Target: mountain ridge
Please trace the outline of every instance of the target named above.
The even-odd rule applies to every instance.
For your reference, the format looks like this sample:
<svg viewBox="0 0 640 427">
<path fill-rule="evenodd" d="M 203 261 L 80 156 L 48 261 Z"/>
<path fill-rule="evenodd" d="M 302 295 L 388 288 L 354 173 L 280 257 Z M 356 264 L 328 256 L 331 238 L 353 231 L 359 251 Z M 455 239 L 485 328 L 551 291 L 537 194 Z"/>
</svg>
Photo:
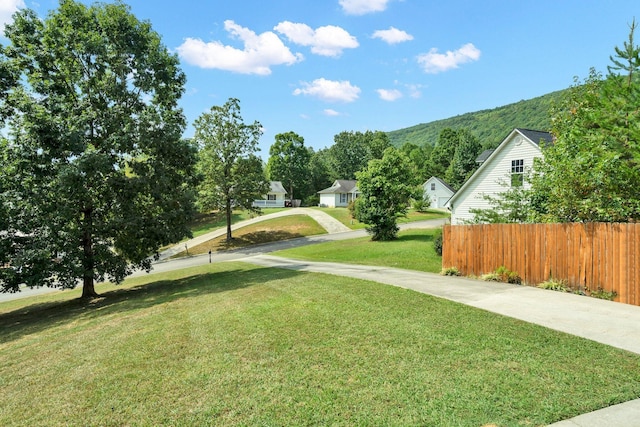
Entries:
<svg viewBox="0 0 640 427">
<path fill-rule="evenodd" d="M 553 92 L 527 100 L 523 100 L 495 108 L 466 113 L 448 118 L 420 124 L 392 131 L 387 132 L 391 145 L 399 148 L 408 142 L 418 146 L 435 145 L 442 130 L 448 128 L 456 130 L 467 129 L 480 140 L 483 148 L 494 148 L 515 128 L 523 128 L 544 131 L 550 131 L 551 125 L 550 109 L 558 101 L 567 89 Z"/>
</svg>

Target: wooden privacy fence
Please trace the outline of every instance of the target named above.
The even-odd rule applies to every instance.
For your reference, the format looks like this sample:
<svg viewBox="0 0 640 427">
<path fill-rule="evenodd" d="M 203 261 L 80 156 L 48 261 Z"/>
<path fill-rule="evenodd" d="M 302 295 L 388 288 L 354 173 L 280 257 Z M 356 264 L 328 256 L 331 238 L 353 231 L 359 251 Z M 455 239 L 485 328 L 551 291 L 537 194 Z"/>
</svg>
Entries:
<svg viewBox="0 0 640 427">
<path fill-rule="evenodd" d="M 567 223 L 562 224 L 501 224 L 445 226 L 443 236 L 443 268 L 456 267 L 464 275 L 482 275 L 493 271 L 502 266 L 518 273 L 525 283 L 533 286 L 550 279 L 565 280 L 572 289 L 615 291 L 617 295 L 616 301 L 640 306 L 640 223 Z"/>
</svg>

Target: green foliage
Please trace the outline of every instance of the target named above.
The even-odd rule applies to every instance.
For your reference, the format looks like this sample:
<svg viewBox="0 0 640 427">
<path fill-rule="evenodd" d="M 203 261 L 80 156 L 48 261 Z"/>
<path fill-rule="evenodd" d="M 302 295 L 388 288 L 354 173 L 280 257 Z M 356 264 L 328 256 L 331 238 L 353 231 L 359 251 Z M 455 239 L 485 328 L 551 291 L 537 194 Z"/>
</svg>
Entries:
<svg viewBox="0 0 640 427">
<path fill-rule="evenodd" d="M 537 193 L 532 190 L 529 185 L 512 186 L 503 180 L 498 181 L 505 190 L 495 195 L 484 194 L 483 198 L 488 201 L 491 207 L 484 209 L 471 208 L 470 211 L 474 216 L 472 220 L 467 222 L 474 224 L 491 223 L 520 223 L 535 222 L 539 216 L 541 203 L 537 200 Z M 522 176 L 525 183 L 531 179 L 527 176 Z"/>
<path fill-rule="evenodd" d="M 392 146 L 401 147 L 405 144 L 409 143 L 419 147 L 428 146 L 435 146 L 442 131 L 448 128 L 455 130 L 466 129 L 477 137 L 484 149 L 494 148 L 515 128 L 523 128 L 545 130 L 551 129 L 551 117 L 549 112 L 552 104 L 562 96 L 563 91 L 558 91 L 528 100 L 524 100 L 497 108 L 468 113 L 445 119 L 417 125 L 411 127 L 388 132 L 389 139 Z"/>
<path fill-rule="evenodd" d="M 184 90 L 185 78 L 176 56 L 168 52 L 148 22 L 138 21 L 123 3 L 86 5 L 72 0 L 64 0 L 43 20 L 28 8 L 19 11 L 4 32 L 10 44 L 0 49 L 0 112 L 10 142 L 3 142 L 0 151 L 2 219 L 1 224 L 0 264 L 10 263 L 15 269 L 0 269 L 0 284 L 3 291 L 16 291 L 21 282 L 33 286 L 75 287 L 80 278 L 83 282 L 83 297 L 95 297 L 94 281 L 110 280 L 120 282 L 135 269 L 150 269 L 150 257 L 162 246 L 177 241 L 189 234 L 187 224 L 193 213 L 195 148 L 188 141 L 180 140 L 186 123 L 178 101 Z"/>
<path fill-rule="evenodd" d="M 308 190 L 310 174 L 310 164 L 311 153 L 304 145 L 304 138 L 293 132 L 276 134 L 275 141 L 270 148 L 270 157 L 267 164 L 267 174 L 270 180 L 277 181 L 281 181 L 283 185 L 289 192 L 288 196 L 291 200 L 295 199 L 294 192 L 296 190 L 301 194 L 301 198 L 310 195 Z"/>
<path fill-rule="evenodd" d="M 518 273 L 514 271 L 509 270 L 504 266 L 500 266 L 493 272 L 482 275 L 481 279 L 485 281 L 494 281 L 507 283 L 514 284 L 521 284 L 522 280 Z"/>
<path fill-rule="evenodd" d="M 565 280 L 550 279 L 546 281 L 537 285 L 537 287 L 541 289 L 557 291 L 562 292 L 569 292 L 570 290 Z"/>
<path fill-rule="evenodd" d="M 600 221 L 605 222 L 626 222 L 640 219 L 640 198 L 637 190 L 640 186 L 640 48 L 634 42 L 635 20 L 623 49 L 616 48 L 616 56 L 612 58 L 613 66 L 609 67 L 609 74 L 604 78 L 593 69 L 584 83 L 575 85 L 555 110 L 553 121 L 553 132 L 556 138 L 555 143 L 544 149 L 544 161 L 539 163 L 533 182 L 534 190 L 542 203 L 539 210 L 543 220 L 562 222 Z"/>
<path fill-rule="evenodd" d="M 595 290 L 587 289 L 588 295 L 591 297 L 612 301 L 617 297 L 617 292 L 615 291 L 607 291 L 600 287 L 597 287 Z"/>
<path fill-rule="evenodd" d="M 422 198 L 418 198 L 412 199 L 411 204 L 412 209 L 419 212 L 423 212 L 427 211 L 430 206 L 430 204 Z"/>
<path fill-rule="evenodd" d="M 440 274 L 444 276 L 460 276 L 461 274 L 459 270 L 455 267 L 448 267 L 441 270 Z"/>
<path fill-rule="evenodd" d="M 195 131 L 194 140 L 201 148 L 198 167 L 203 179 L 199 187 L 198 203 L 202 211 L 221 210 L 226 213 L 227 223 L 227 240 L 232 240 L 231 225 L 232 209 L 258 210 L 252 206 L 252 202 L 268 192 L 269 185 L 264 175 L 261 159 L 254 154 L 258 151 L 258 140 L 262 133 L 260 123 L 256 121 L 247 126 L 241 117 L 239 99 L 231 98 L 222 106 L 213 106 L 210 111 L 202 114 L 195 122 Z"/>
<path fill-rule="evenodd" d="M 461 187 L 468 177 L 472 175 L 478 167 L 476 160 L 482 149 L 479 140 L 467 130 L 462 129 L 457 132 L 457 143 L 455 147 L 455 151 L 450 163 L 446 171 L 445 176 L 446 181 L 456 190 Z"/>
<path fill-rule="evenodd" d="M 407 143 L 402 146 L 401 151 L 403 151 L 413 165 L 417 175 L 420 179 L 423 182 L 432 176 L 429 160 L 434 147 L 429 145 L 419 146 L 411 143 Z"/>
<path fill-rule="evenodd" d="M 310 185 L 310 192 L 313 192 L 312 196 L 317 197 L 317 202 L 312 204 L 308 202 L 307 206 L 316 205 L 319 203 L 319 196 L 315 193 L 329 187 L 332 185 L 331 170 L 330 153 L 329 149 L 322 149 L 314 152 L 312 148 L 308 148 L 309 152 L 311 153 L 309 161 Z"/>
<path fill-rule="evenodd" d="M 408 205 L 415 183 L 415 176 L 408 160 L 403 153 L 389 146 L 385 151 L 382 159 L 375 159 L 369 162 L 368 168 L 357 174 L 358 185 L 361 195 L 357 200 L 356 217 L 358 221 L 367 224 L 367 230 L 372 236 L 372 240 L 394 240 L 397 236 L 398 228 L 396 223 L 397 217 L 406 215 Z"/>
<path fill-rule="evenodd" d="M 442 228 L 437 228 L 434 234 L 434 241 L 433 243 L 434 249 L 437 255 L 442 256 L 443 252 L 443 232 Z"/>
<path fill-rule="evenodd" d="M 370 160 L 381 158 L 384 152 L 390 145 L 387 134 L 381 131 L 351 132 L 344 131 L 334 136 L 334 145 L 329 148 L 331 170 L 333 180 L 340 179 L 346 179 L 350 180 L 355 179 L 356 173 L 364 169 Z"/>
</svg>

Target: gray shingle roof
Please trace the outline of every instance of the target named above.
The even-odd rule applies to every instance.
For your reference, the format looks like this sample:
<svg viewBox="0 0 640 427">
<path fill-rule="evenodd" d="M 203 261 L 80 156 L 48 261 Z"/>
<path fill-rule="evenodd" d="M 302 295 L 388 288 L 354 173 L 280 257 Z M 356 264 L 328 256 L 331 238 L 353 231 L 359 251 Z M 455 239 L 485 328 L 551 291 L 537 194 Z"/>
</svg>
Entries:
<svg viewBox="0 0 640 427">
<path fill-rule="evenodd" d="M 517 130 L 533 142 L 538 145 L 542 142 L 553 143 L 553 136 L 551 133 L 547 132 L 527 129 L 517 128 Z"/>
<path fill-rule="evenodd" d="M 357 180 L 336 180 L 331 187 L 325 189 L 318 192 L 320 194 L 343 193 L 351 193 L 357 190 Z"/>
</svg>

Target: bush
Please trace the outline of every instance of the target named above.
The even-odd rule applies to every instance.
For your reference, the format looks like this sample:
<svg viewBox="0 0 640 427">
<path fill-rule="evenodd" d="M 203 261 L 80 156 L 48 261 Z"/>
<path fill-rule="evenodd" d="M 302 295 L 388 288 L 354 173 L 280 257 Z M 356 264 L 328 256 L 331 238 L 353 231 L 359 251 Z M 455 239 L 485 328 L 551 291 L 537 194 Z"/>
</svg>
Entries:
<svg viewBox="0 0 640 427">
<path fill-rule="evenodd" d="M 600 287 L 599 287 L 595 290 L 587 289 L 588 293 L 588 295 L 595 298 L 609 300 L 609 301 L 613 301 L 617 295 L 617 291 L 607 291 Z"/>
<path fill-rule="evenodd" d="M 511 271 L 504 266 L 499 266 L 495 271 L 481 276 L 481 279 L 485 281 L 492 281 L 503 282 L 513 284 L 521 284 L 522 280 L 518 273 L 514 271 Z"/>
<path fill-rule="evenodd" d="M 356 200 L 352 200 L 348 202 L 347 208 L 350 214 L 352 219 L 355 219 L 357 215 L 356 210 Z"/>
<path fill-rule="evenodd" d="M 567 285 L 566 281 L 560 280 L 550 279 L 544 282 L 537 285 L 538 288 L 563 292 L 569 292 L 570 290 Z"/>
<path fill-rule="evenodd" d="M 420 198 L 412 200 L 412 207 L 415 211 L 420 212 L 425 212 L 430 206 L 424 199 Z"/>
<path fill-rule="evenodd" d="M 433 243 L 434 249 L 437 255 L 442 256 L 443 248 L 443 232 L 442 228 L 438 229 L 437 229 L 434 235 L 434 239 Z"/>
<path fill-rule="evenodd" d="M 440 273 L 441 275 L 446 276 L 460 276 L 461 274 L 457 268 L 455 267 L 450 267 L 443 269 Z"/>
</svg>

